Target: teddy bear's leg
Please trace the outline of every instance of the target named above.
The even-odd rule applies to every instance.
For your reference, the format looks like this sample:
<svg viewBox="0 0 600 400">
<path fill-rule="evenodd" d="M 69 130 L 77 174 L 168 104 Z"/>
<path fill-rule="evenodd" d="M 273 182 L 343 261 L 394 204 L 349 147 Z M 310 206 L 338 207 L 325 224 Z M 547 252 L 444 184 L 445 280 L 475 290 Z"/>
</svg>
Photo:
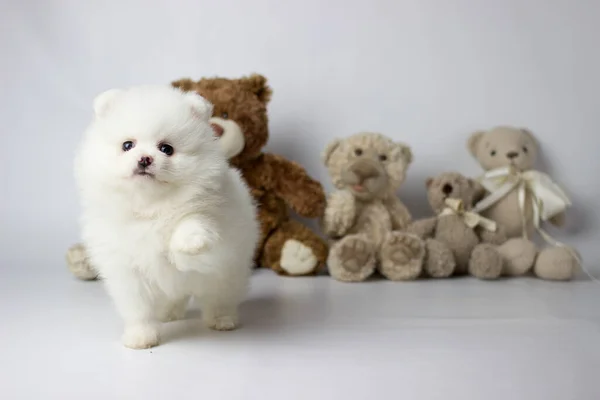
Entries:
<svg viewBox="0 0 600 400">
<path fill-rule="evenodd" d="M 540 251 L 534 264 L 533 271 L 536 276 L 543 279 L 550 280 L 564 281 L 572 279 L 574 275 L 578 265 L 577 261 L 571 253 L 567 249 L 559 247 L 549 247 Z"/>
<path fill-rule="evenodd" d="M 428 277 L 437 278 L 445 278 L 452 275 L 456 266 L 456 263 L 452 251 L 443 243 L 434 239 L 426 239 L 426 251 L 423 266 L 425 272 Z"/>
<path fill-rule="evenodd" d="M 82 280 L 94 280 L 98 278 L 98 273 L 95 271 L 90 262 L 84 245 L 79 243 L 74 245 L 69 248 L 66 254 L 66 260 L 68 268 L 74 276 Z"/>
<path fill-rule="evenodd" d="M 524 238 L 513 238 L 508 240 L 496 248 L 503 258 L 504 262 L 503 270 L 502 274 L 508 276 L 520 276 L 526 274 L 533 267 L 537 252 L 537 248 L 533 242 Z"/>
<path fill-rule="evenodd" d="M 354 235 L 349 235 L 337 242 L 331 247 L 327 261 L 329 272 L 331 276 L 340 281 L 351 282 L 358 282 L 363 281 L 373 274 L 376 265 L 375 246 L 364 234 L 356 234 Z"/>
<path fill-rule="evenodd" d="M 503 267 L 503 258 L 494 245 L 485 243 L 483 244 L 478 244 L 473 250 L 469 262 L 468 270 L 470 274 L 480 279 L 496 279 L 501 275 Z"/>
<path fill-rule="evenodd" d="M 382 244 L 380 251 L 380 273 L 387 278 L 394 281 L 407 280 L 412 280 L 418 278 L 423 270 L 423 262 L 425 255 L 425 242 L 417 236 L 410 233 L 395 231 L 389 233 Z"/>
<path fill-rule="evenodd" d="M 294 220 L 287 220 L 280 225 L 266 240 L 263 249 L 261 260 L 261 264 L 266 267 L 270 268 L 282 275 L 295 276 L 302 276 L 315 274 L 319 268 L 324 265 L 327 258 L 328 248 L 327 244 L 318 236 L 307 227 Z"/>
</svg>

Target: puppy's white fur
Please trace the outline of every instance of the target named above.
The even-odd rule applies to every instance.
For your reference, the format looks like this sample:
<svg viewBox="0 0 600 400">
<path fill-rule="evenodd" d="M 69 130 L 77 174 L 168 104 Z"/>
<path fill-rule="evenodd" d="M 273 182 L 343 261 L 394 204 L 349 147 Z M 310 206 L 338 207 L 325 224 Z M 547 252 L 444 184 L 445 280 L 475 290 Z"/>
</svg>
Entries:
<svg viewBox="0 0 600 400">
<path fill-rule="evenodd" d="M 199 301 L 205 323 L 213 329 L 225 330 L 235 328 L 238 322 L 238 306 L 245 297 L 259 232 L 255 206 L 238 171 L 229 167 L 209 124 L 213 106 L 195 93 L 184 93 L 169 86 L 139 86 L 127 89 L 110 90 L 98 96 L 94 102 L 95 116 L 85 133 L 75 159 L 75 174 L 82 204 L 82 235 L 91 261 L 96 267 L 125 324 L 123 339 L 124 345 L 131 348 L 147 348 L 159 344 L 159 322 L 182 318 L 190 296 L 196 297 Z M 152 157 L 153 163 L 139 175 L 138 161 L 143 157 Z M 175 152 L 170 156 L 160 150 L 164 144 L 171 145 Z M 132 142 L 132 148 L 123 151 L 123 142 Z"/>
</svg>

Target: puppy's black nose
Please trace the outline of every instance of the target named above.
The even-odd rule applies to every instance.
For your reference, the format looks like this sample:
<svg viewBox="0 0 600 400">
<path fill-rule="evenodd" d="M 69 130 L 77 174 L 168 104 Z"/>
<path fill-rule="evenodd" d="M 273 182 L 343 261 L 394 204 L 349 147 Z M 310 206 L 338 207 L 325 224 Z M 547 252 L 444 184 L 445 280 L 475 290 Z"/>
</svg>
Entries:
<svg viewBox="0 0 600 400">
<path fill-rule="evenodd" d="M 442 188 L 443 193 L 447 195 L 451 193 L 452 193 L 453 187 L 449 184 L 444 184 Z"/>
<path fill-rule="evenodd" d="M 142 156 L 138 162 L 138 166 L 141 168 L 146 168 L 152 164 L 153 160 L 153 158 L 148 156 Z"/>
<path fill-rule="evenodd" d="M 508 152 L 506 155 L 509 159 L 513 159 L 517 157 L 518 157 L 519 153 L 515 151 L 510 151 L 512 152 Z"/>
</svg>

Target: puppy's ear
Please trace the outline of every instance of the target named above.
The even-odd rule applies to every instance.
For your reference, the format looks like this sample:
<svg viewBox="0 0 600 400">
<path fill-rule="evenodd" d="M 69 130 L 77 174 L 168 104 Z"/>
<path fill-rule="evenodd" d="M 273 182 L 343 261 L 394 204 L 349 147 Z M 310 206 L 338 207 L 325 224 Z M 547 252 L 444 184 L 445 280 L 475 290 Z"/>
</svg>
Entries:
<svg viewBox="0 0 600 400">
<path fill-rule="evenodd" d="M 426 188 L 430 188 L 434 181 L 434 178 L 430 177 L 428 177 L 425 182 L 426 186 Z"/>
<path fill-rule="evenodd" d="M 93 102 L 93 106 L 95 115 L 100 118 L 106 115 L 114 101 L 122 91 L 121 89 L 110 89 L 103 92 L 96 96 Z"/>
<path fill-rule="evenodd" d="M 252 74 L 252 75 L 239 79 L 243 87 L 256 95 L 261 102 L 265 104 L 271 100 L 272 94 L 272 90 L 267 84 L 267 78 L 259 74 Z"/>
<path fill-rule="evenodd" d="M 479 131 L 472 133 L 468 140 L 467 145 L 467 147 L 469 151 L 473 157 L 477 157 L 476 156 L 477 147 L 480 141 L 483 137 L 485 133 L 485 131 Z"/>
<path fill-rule="evenodd" d="M 208 122 L 212 115 L 213 111 L 213 104 L 206 99 L 195 92 L 185 92 L 184 95 L 186 98 L 192 109 L 192 114 L 196 117 L 208 123 Z"/>
<path fill-rule="evenodd" d="M 322 161 L 325 166 L 328 166 L 329 162 L 329 160 L 334 151 L 338 148 L 341 143 L 341 139 L 334 139 L 333 141 L 328 144 L 322 153 L 321 158 Z"/>
</svg>

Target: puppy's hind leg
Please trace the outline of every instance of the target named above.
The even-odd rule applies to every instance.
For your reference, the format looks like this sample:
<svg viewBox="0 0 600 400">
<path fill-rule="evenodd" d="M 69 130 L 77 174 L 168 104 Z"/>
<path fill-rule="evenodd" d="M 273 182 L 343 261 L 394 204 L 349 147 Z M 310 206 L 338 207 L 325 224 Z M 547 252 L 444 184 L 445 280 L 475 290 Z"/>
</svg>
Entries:
<svg viewBox="0 0 600 400">
<path fill-rule="evenodd" d="M 237 328 L 239 324 L 239 306 L 247 293 L 250 268 L 246 271 L 237 271 L 230 274 L 230 276 L 225 276 L 215 273 L 216 276 L 204 275 L 202 284 L 195 287 L 195 295 L 200 305 L 204 324 L 211 329 L 222 331 L 233 330 Z"/>
<path fill-rule="evenodd" d="M 174 300 L 170 300 L 166 299 L 160 303 L 157 307 L 157 313 L 158 319 L 162 322 L 168 322 L 180 320 L 184 318 L 186 313 L 189 302 L 190 296 L 186 296 L 179 299 Z"/>
</svg>

